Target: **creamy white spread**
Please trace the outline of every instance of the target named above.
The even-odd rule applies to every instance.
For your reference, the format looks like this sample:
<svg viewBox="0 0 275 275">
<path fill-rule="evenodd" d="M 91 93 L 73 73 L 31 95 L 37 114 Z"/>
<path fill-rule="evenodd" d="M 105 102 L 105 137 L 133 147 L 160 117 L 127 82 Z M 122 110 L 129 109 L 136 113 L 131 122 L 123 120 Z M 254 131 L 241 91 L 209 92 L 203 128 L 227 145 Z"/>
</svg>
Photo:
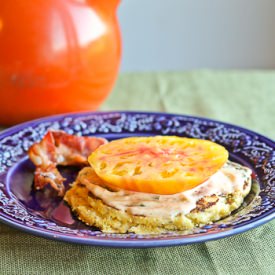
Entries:
<svg viewBox="0 0 275 275">
<path fill-rule="evenodd" d="M 148 193 L 136 192 L 119 189 L 112 191 L 101 185 L 97 184 L 84 175 L 79 177 L 79 182 L 85 185 L 88 190 L 96 197 L 102 200 L 105 204 L 121 211 L 124 211 L 133 215 L 150 216 L 155 217 L 159 216 L 172 218 L 180 213 L 187 214 L 191 211 L 196 208 L 196 202 L 205 196 L 218 195 L 227 195 L 239 191 L 245 194 L 244 189 L 250 190 L 251 178 L 252 171 L 248 168 L 232 162 L 228 162 L 223 167 L 206 181 L 194 188 L 183 192 L 170 195 L 161 195 Z"/>
</svg>

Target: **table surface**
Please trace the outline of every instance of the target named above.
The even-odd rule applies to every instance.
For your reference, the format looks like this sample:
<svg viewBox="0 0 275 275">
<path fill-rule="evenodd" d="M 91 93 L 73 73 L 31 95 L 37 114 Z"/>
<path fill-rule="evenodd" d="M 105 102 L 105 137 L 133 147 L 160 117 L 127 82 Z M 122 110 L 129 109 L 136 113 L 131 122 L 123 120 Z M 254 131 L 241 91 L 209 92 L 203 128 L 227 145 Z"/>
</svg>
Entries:
<svg viewBox="0 0 275 275">
<path fill-rule="evenodd" d="M 274 236 L 275 220 L 262 226 L 244 233 L 220 240 L 185 246 L 142 249 L 120 249 L 84 246 L 53 241 L 37 237 L 22 232 L 0 223 L 0 274 L 253 274 L 275 274 L 275 241 Z M 235 124 L 248 128 L 274 139 L 275 135 L 275 71 L 216 71 L 202 70 L 189 72 L 131 73 L 120 75 L 113 92 L 102 106 L 100 110 L 131 110 L 158 111 L 201 116 Z"/>
</svg>

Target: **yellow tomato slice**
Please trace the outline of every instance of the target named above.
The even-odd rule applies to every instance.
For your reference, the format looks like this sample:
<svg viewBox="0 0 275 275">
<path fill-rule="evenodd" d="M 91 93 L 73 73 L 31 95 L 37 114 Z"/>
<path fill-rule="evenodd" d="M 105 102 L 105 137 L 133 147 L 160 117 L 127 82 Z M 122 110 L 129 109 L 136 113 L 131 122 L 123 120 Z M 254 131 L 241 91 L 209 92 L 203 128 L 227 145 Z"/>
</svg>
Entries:
<svg viewBox="0 0 275 275">
<path fill-rule="evenodd" d="M 88 160 L 94 169 L 97 175 L 102 179 L 111 187 L 117 187 L 123 189 L 141 192 L 160 194 L 172 194 L 185 191 L 194 187 L 200 184 L 206 180 L 225 164 L 228 158 L 228 152 L 224 147 L 210 141 L 172 136 L 156 136 L 154 137 L 133 137 L 116 140 L 101 146 L 92 153 Z"/>
</svg>

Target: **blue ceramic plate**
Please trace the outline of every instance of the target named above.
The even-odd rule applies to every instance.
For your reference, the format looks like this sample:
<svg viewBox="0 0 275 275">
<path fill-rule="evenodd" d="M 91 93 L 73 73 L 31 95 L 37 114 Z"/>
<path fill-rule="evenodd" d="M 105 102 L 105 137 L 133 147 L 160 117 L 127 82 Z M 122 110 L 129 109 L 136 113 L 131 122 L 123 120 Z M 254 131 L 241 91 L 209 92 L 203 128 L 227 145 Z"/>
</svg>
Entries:
<svg viewBox="0 0 275 275">
<path fill-rule="evenodd" d="M 25 123 L 6 130 L 0 134 L 0 221 L 32 234 L 52 239 L 81 244 L 120 247 L 151 247 L 181 245 L 208 241 L 226 237 L 243 232 L 267 222 L 274 218 L 275 177 L 275 165 L 274 142 L 265 137 L 245 129 L 235 126 L 207 119 L 189 116 L 158 113 L 126 112 L 111 112 L 107 113 L 79 113 L 49 117 Z M 191 232 L 173 232 L 164 234 L 152 235 L 120 234 L 105 234 L 97 229 L 86 226 L 71 216 L 70 209 L 59 199 L 41 192 L 33 192 L 32 187 L 34 167 L 29 160 L 26 152 L 31 145 L 41 139 L 48 129 L 61 129 L 72 134 L 104 137 L 110 140 L 130 136 L 174 135 L 207 139 L 214 141 L 226 147 L 230 153 L 230 159 L 250 167 L 253 171 L 253 187 L 242 207 L 229 217 L 213 224 L 195 229 Z M 73 167 L 61 170 L 71 182 L 78 171 Z"/>
</svg>

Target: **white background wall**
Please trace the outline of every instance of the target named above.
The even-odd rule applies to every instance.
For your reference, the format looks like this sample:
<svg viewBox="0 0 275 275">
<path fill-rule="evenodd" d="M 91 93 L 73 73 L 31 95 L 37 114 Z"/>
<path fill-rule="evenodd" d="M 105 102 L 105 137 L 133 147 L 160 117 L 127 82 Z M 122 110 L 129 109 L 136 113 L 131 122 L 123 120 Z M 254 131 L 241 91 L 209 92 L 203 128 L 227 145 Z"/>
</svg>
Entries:
<svg viewBox="0 0 275 275">
<path fill-rule="evenodd" d="M 203 68 L 229 69 L 233 68 L 244 69 L 266 69 L 275 68 L 275 0 L 146 0 L 122 0 L 118 12 L 123 38 L 123 57 L 120 71 L 181 70 Z"/>
</svg>

